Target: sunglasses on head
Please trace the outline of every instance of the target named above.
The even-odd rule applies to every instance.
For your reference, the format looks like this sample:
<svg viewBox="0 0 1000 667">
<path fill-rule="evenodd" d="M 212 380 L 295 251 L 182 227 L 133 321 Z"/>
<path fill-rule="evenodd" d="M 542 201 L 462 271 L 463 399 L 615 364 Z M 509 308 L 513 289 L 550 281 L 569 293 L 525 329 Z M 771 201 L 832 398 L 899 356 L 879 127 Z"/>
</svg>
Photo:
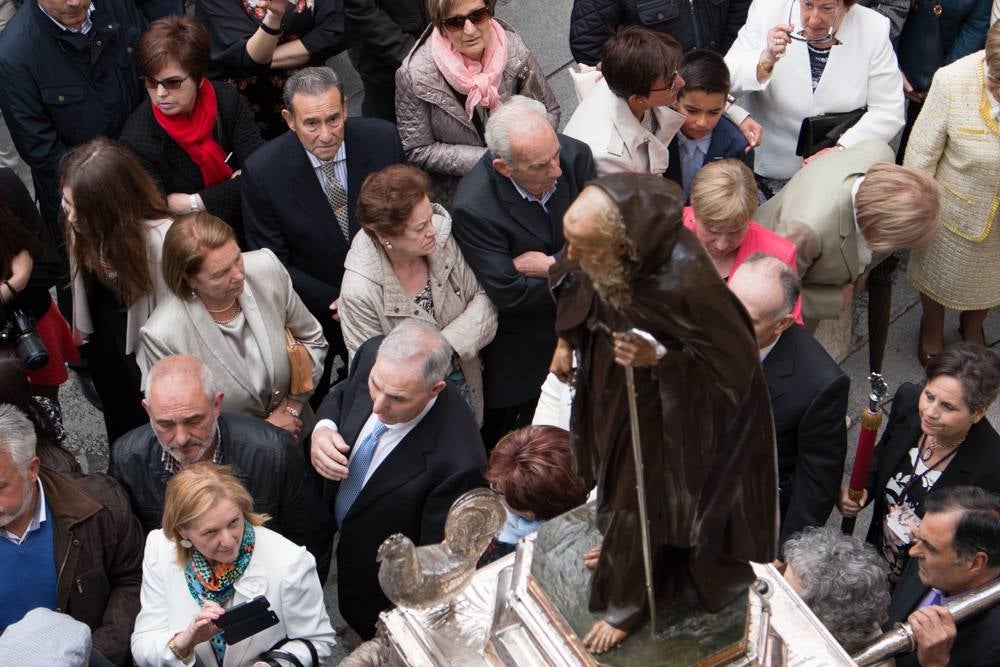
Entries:
<svg viewBox="0 0 1000 667">
<path fill-rule="evenodd" d="M 451 32 L 463 31 L 466 21 L 470 21 L 475 25 L 479 25 L 492 17 L 492 13 L 489 7 L 483 7 L 465 15 L 458 15 L 447 18 L 440 21 L 441 25 L 447 30 Z"/>
<path fill-rule="evenodd" d="M 146 88 L 151 90 L 155 90 L 161 85 L 167 90 L 177 90 L 190 76 L 190 75 L 182 77 L 173 77 L 163 80 L 158 80 L 154 78 L 145 76 L 141 77 Z"/>
</svg>

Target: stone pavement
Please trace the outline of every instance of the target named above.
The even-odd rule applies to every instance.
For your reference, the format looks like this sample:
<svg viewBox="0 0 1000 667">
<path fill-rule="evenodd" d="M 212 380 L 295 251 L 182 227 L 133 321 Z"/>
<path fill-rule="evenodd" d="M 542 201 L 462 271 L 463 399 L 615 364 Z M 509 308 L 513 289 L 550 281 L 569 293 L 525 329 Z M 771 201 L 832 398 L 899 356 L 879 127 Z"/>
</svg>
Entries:
<svg viewBox="0 0 1000 667">
<path fill-rule="evenodd" d="M 497 14 L 516 28 L 545 71 L 562 107 L 562 125 L 566 123 L 576 106 L 568 71 L 572 61 L 568 45 L 568 29 L 571 0 L 511 0 L 505 3 L 501 0 Z M 892 322 L 884 363 L 885 377 L 890 387 L 890 396 L 902 382 L 920 382 L 924 375 L 915 358 L 915 351 L 920 314 L 917 294 L 906 280 L 902 266 L 896 272 Z M 68 446 L 95 471 L 106 471 L 108 450 L 101 417 L 82 397 L 77 380 L 72 377 L 63 387 L 60 394 L 66 428 L 70 435 Z M 855 298 L 855 315 L 850 347 L 842 366 L 852 381 L 849 410 L 852 426 L 848 432 L 849 454 L 844 477 L 849 476 L 857 435 L 857 424 L 867 402 L 868 352 L 866 334 L 864 294 Z M 333 570 L 326 589 L 326 602 L 340 642 L 328 664 L 335 665 L 361 641 L 344 623 L 337 610 L 336 574 Z M 332 59 L 331 64 L 343 78 L 351 109 L 358 114 L 363 95 L 361 83 L 345 53 Z M 1000 342 L 1000 315 L 995 310 L 986 321 L 986 340 L 995 348 Z M 957 339 L 957 315 L 950 312 L 946 332 L 946 343 Z M 856 534 L 863 536 L 870 520 L 870 508 L 859 517 Z M 988 416 L 993 424 L 1000 424 L 1000 405 L 994 404 Z M 834 511 L 828 524 L 839 526 L 841 517 Z"/>
</svg>

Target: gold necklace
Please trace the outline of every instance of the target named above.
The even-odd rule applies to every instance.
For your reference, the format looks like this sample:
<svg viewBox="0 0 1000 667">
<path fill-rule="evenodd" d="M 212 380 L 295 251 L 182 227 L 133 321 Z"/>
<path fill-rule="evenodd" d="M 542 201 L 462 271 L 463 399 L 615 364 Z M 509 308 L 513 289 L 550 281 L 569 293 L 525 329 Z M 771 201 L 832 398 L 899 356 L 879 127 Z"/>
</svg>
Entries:
<svg viewBox="0 0 1000 667">
<path fill-rule="evenodd" d="M 223 320 L 213 319 L 218 325 L 222 326 L 230 324 L 238 318 L 242 311 L 242 310 L 238 303 L 235 303 L 236 309 L 235 314 L 231 317 L 227 319 Z M 217 312 L 225 312 L 223 311 L 214 311 Z M 231 304 L 230 308 L 233 306 Z"/>
<path fill-rule="evenodd" d="M 238 297 L 233 299 L 229 306 L 225 307 L 222 309 L 215 310 L 208 308 L 206 303 L 203 300 L 203 304 L 208 312 L 213 314 L 222 313 L 228 311 L 234 307 L 237 303 Z"/>
</svg>

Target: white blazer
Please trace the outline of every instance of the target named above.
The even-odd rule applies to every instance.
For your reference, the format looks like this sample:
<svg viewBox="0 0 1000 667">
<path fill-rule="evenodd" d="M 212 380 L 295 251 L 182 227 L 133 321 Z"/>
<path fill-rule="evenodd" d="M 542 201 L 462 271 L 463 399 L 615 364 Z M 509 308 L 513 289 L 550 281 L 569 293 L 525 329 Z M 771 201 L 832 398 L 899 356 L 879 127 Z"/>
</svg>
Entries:
<svg viewBox="0 0 1000 667">
<path fill-rule="evenodd" d="M 668 146 L 673 137 L 684 123 L 685 117 L 668 107 L 654 107 L 653 111 L 659 126 L 655 134 L 649 132 L 632 113 L 626 101 L 615 94 L 610 90 L 604 78 L 600 77 L 578 105 L 563 132 L 567 136 L 580 140 L 591 148 L 598 176 L 622 172 L 662 175 L 668 166 L 669 158 Z"/>
<path fill-rule="evenodd" d="M 249 600 L 258 595 L 265 595 L 279 620 L 278 624 L 227 648 L 223 667 L 236 667 L 253 664 L 259 655 L 283 639 L 308 639 L 316 649 L 321 664 L 331 655 L 336 636 L 328 618 L 313 556 L 304 549 L 265 527 L 256 527 L 255 548 L 247 569 L 235 585 L 236 592 L 230 606 Z M 131 638 L 132 657 L 140 667 L 170 665 L 215 667 L 216 663 L 210 643 L 206 641 L 195 647 L 193 658 L 185 663 L 180 661 L 167 646 L 171 638 L 188 627 L 201 607 L 188 591 L 183 568 L 177 561 L 175 544 L 159 529 L 150 532 L 146 542 L 140 598 L 141 608 Z M 290 641 L 278 649 L 296 655 L 304 666 L 312 663 L 308 648 L 300 642 Z"/>
<path fill-rule="evenodd" d="M 770 77 L 762 83 L 757 81 L 756 70 L 768 31 L 776 25 L 786 23 L 793 0 L 753 0 L 745 23 L 725 58 L 732 80 L 731 92 L 764 129 L 761 145 L 755 149 L 755 172 L 768 178 L 787 179 L 800 169 L 802 160 L 795 152 L 800 126 L 804 118 L 825 113 L 847 112 L 867 105 L 868 111 L 838 142 L 847 148 L 866 140 L 878 139 L 889 144 L 904 125 L 904 101 L 901 76 L 889 38 L 889 20 L 869 8 L 855 4 L 845 14 L 836 35 L 841 44 L 833 47 L 817 88 L 813 93 L 808 48 L 804 42 L 792 41 L 784 57 L 777 62 Z"/>
<path fill-rule="evenodd" d="M 125 346 L 125 355 L 133 354 L 138 347 L 140 329 L 150 317 L 158 304 L 171 296 L 163 277 L 161 265 L 162 250 L 165 235 L 173 222 L 172 218 L 150 221 L 145 221 L 146 231 L 146 250 L 153 291 L 137 299 L 127 311 Z M 90 311 L 83 275 L 78 270 L 71 255 L 72 295 L 73 308 L 72 321 L 72 329 L 75 341 L 79 345 L 85 343 L 94 331 L 94 326 Z"/>
</svg>

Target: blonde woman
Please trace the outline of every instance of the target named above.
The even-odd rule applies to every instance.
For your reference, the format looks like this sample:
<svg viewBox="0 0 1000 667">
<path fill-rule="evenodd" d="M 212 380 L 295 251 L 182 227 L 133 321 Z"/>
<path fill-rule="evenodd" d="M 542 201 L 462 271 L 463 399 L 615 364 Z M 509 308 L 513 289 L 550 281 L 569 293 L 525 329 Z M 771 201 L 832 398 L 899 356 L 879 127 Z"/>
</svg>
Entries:
<svg viewBox="0 0 1000 667">
<path fill-rule="evenodd" d="M 140 611 L 131 640 L 132 656 L 139 667 L 190 664 L 230 667 L 264 664 L 273 649 L 292 654 L 302 666 L 319 667 L 330 655 L 336 639 L 326 611 L 313 555 L 262 525 L 269 517 L 253 513 L 251 496 L 227 467 L 198 462 L 178 472 L 167 485 L 162 528 L 151 532 L 147 538 L 143 567 Z M 279 623 L 227 647 L 215 622 L 227 609 L 264 594 Z"/>
</svg>

